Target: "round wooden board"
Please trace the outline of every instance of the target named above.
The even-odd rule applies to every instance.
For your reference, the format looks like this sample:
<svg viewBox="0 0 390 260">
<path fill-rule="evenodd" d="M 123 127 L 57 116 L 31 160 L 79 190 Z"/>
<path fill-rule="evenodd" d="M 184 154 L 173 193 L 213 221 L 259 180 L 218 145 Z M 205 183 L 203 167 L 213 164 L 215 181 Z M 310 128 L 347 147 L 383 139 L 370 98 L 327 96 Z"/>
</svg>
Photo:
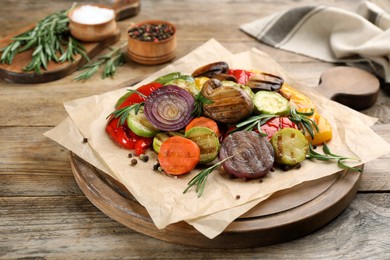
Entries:
<svg viewBox="0 0 390 260">
<path fill-rule="evenodd" d="M 72 170 L 78 185 L 90 201 L 105 214 L 122 224 L 136 231 L 158 239 L 183 245 L 205 248 L 246 248 L 270 245 L 294 239 L 308 234 L 320 228 L 331 221 L 344 210 L 355 197 L 361 177 L 361 173 L 345 171 L 341 171 L 325 178 L 301 184 L 288 190 L 278 192 L 265 201 L 259 204 L 229 225 L 222 234 L 213 239 L 209 239 L 185 222 L 181 222 L 170 225 L 162 230 L 157 229 L 145 208 L 134 199 L 124 186 L 109 176 L 83 160 L 71 152 L 70 157 Z"/>
</svg>

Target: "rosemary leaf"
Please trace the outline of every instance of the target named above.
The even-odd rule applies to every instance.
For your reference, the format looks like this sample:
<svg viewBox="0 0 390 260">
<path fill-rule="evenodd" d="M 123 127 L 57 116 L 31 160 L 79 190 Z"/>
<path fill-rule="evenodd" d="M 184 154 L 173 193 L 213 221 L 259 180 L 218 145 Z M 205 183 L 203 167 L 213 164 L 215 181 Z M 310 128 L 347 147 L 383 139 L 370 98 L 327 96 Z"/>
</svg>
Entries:
<svg viewBox="0 0 390 260">
<path fill-rule="evenodd" d="M 305 134 L 306 130 L 310 134 L 311 138 L 314 138 L 315 132 L 319 131 L 318 125 L 313 120 L 308 117 L 314 115 L 314 111 L 312 108 L 310 112 L 300 112 L 295 109 L 296 108 L 291 108 L 290 110 L 290 114 L 289 119 L 293 122 L 298 125 L 299 129 Z"/>
<path fill-rule="evenodd" d="M 116 72 L 118 66 L 120 66 L 124 64 L 125 60 L 124 55 L 121 51 L 121 50 L 124 45 L 116 48 L 111 48 L 111 52 L 105 55 L 98 58 L 96 62 L 86 65 L 79 69 L 81 70 L 85 70 L 87 71 L 83 73 L 74 78 L 74 79 L 78 81 L 82 80 L 86 80 L 90 78 L 91 76 L 95 74 L 96 73 L 89 73 L 89 71 L 93 71 L 97 70 L 96 67 L 98 68 L 104 64 L 104 68 L 102 76 L 103 80 L 104 79 L 108 77 L 113 77 Z"/>
<path fill-rule="evenodd" d="M 208 99 L 201 94 L 201 92 L 199 92 L 195 97 L 194 109 L 191 114 L 192 115 L 196 117 L 200 117 L 202 115 L 203 109 L 203 105 L 206 104 L 212 104 L 213 102 L 212 100 Z"/>
<path fill-rule="evenodd" d="M 320 154 L 314 150 L 312 145 L 310 143 L 309 147 L 309 151 L 306 157 L 306 158 L 311 159 L 315 159 L 324 161 L 337 160 L 337 162 L 338 166 L 342 169 L 349 169 L 349 170 L 361 172 L 362 170 L 361 168 L 348 166 L 348 165 L 343 162 L 347 160 L 361 161 L 357 158 L 345 157 L 346 156 L 337 155 L 332 153 L 326 143 L 324 143 L 323 146 L 323 150 L 324 154 Z"/>
<path fill-rule="evenodd" d="M 132 105 L 117 109 L 113 112 L 108 115 L 106 119 L 109 119 L 109 123 L 112 119 L 119 118 L 118 125 L 119 126 L 124 124 L 131 111 L 134 110 L 135 114 L 139 114 L 138 113 L 142 106 L 144 106 L 144 102 L 139 103 L 135 104 Z"/>
<path fill-rule="evenodd" d="M 189 181 L 187 187 L 183 192 L 183 194 L 187 192 L 192 186 L 196 185 L 196 189 L 195 190 L 198 195 L 198 199 L 202 195 L 206 184 L 207 179 L 209 175 L 214 169 L 220 165 L 225 161 L 233 157 L 234 156 L 230 156 L 208 168 L 203 170 L 200 172 Z"/>
<path fill-rule="evenodd" d="M 139 95 L 141 97 L 145 99 L 147 98 L 147 96 L 137 90 L 131 89 L 127 89 L 127 91 L 133 94 L 134 94 L 134 93 Z"/>
<path fill-rule="evenodd" d="M 241 122 L 236 125 L 236 128 L 229 132 L 229 134 L 234 132 L 243 130 L 246 131 L 252 131 L 255 126 L 258 126 L 256 127 L 261 135 L 267 135 L 261 131 L 261 126 L 268 122 L 269 120 L 273 118 L 278 117 L 278 115 L 268 114 L 260 114 L 262 115 L 252 116 L 250 117 L 244 121 Z"/>
<path fill-rule="evenodd" d="M 76 77 L 73 79 L 77 81 L 88 79 L 92 77 L 97 72 L 99 68 L 99 66 L 94 66 L 96 65 L 92 66 L 91 66 L 89 70 L 87 70 L 80 74 Z"/>
<path fill-rule="evenodd" d="M 82 55 L 85 59 L 89 60 L 86 54 L 84 47 L 75 39 L 70 35 L 68 25 L 69 21 L 67 14 L 70 9 L 64 11 L 60 11 L 47 16 L 38 22 L 35 27 L 27 31 L 12 38 L 12 40 L 6 47 L 1 49 L 0 63 L 12 64 L 14 58 L 16 54 L 28 50 L 33 49 L 30 63 L 22 69 L 25 71 L 33 71 L 38 74 L 41 74 L 41 68 L 47 69 L 48 62 L 52 61 L 57 62 L 74 61 L 74 56 L 78 54 Z M 72 46 L 71 50 L 64 51 L 63 45 Z M 62 54 L 60 58 L 57 57 L 57 53 Z"/>
</svg>

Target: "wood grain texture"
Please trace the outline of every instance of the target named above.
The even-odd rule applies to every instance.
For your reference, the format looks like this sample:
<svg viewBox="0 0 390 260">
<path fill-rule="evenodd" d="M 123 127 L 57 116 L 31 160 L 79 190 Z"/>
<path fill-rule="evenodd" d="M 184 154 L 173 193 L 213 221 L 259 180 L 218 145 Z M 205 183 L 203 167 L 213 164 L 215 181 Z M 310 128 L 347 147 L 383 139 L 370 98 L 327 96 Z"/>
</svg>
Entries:
<svg viewBox="0 0 390 260">
<path fill-rule="evenodd" d="M 0 64 L 0 78 L 9 82 L 14 83 L 30 84 L 33 83 L 44 83 L 54 81 L 62 78 L 74 72 L 88 62 L 79 54 L 74 57 L 74 62 L 70 62 L 58 63 L 50 60 L 47 64 L 47 69 L 42 71 L 41 75 L 34 72 L 28 72 L 23 69 L 31 62 L 31 57 L 33 53 L 33 50 L 27 50 L 27 51 L 16 54 L 11 64 Z M 116 42 L 120 36 L 120 32 L 118 29 L 114 34 L 106 37 L 98 42 L 83 43 L 86 55 L 91 59 L 108 46 Z M 12 37 L 29 30 L 34 26 L 29 26 L 18 31 L 17 33 L 8 35 L 0 40 L 0 48 L 7 46 L 12 41 Z M 60 57 L 60 53 L 58 53 L 58 57 Z"/>
<path fill-rule="evenodd" d="M 390 228 L 390 180 L 389 176 L 390 154 L 366 164 L 357 196 L 342 214 L 320 230 L 299 239 L 271 246 L 249 249 L 224 250 L 187 247 L 161 241 L 136 232 L 109 218 L 99 210 L 86 198 L 78 187 L 71 172 L 68 152 L 42 135 L 46 131 L 58 124 L 66 115 L 62 103 L 67 101 L 113 90 L 121 83 L 129 79 L 150 74 L 166 65 L 142 66 L 130 61 L 120 68 L 114 79 L 103 80 L 97 75 L 87 82 L 77 83 L 72 80 L 74 74 L 47 84 L 21 85 L 0 81 L 0 259 L 32 258 L 51 259 L 77 258 L 82 259 L 207 259 L 367 259 L 390 259 L 390 239 L 388 235 Z M 288 71 L 291 76 L 312 87 L 317 86 L 320 75 L 334 65 L 307 57 L 272 48 L 256 41 L 239 30 L 239 25 L 288 8 L 305 5 L 323 4 L 346 8 L 350 10 L 355 10 L 358 2 L 350 0 L 329 1 L 325 0 L 274 1 L 270 0 L 255 1 L 207 0 L 141 0 L 141 12 L 135 17 L 118 22 L 119 29 L 126 30 L 131 23 L 152 19 L 164 19 L 177 25 L 177 41 L 176 60 L 211 38 L 215 38 L 234 54 L 254 47 L 268 53 Z M 0 11 L 0 38 L 34 22 L 53 12 L 71 7 L 73 0 L 53 0 L 49 3 L 43 0 L 2 0 Z M 390 143 L 390 97 L 380 90 L 377 102 L 371 108 L 362 110 L 366 114 L 380 119 L 373 129 Z M 124 43 L 126 39 L 122 34 L 117 46 Z M 110 0 L 101 0 L 101 4 L 111 4 Z M 90 1 L 82 0 L 78 3 L 85 3 Z"/>
<path fill-rule="evenodd" d="M 380 86 L 379 80 L 372 74 L 360 69 L 346 66 L 337 66 L 325 71 L 320 78 L 320 84 L 316 89 L 323 95 L 328 98 L 356 110 L 361 110 L 369 108 L 376 103 L 378 97 Z"/>
<path fill-rule="evenodd" d="M 0 229 L 0 259 L 13 259 L 26 257 L 57 258 L 110 259 L 181 259 L 185 258 L 190 259 L 299 259 L 386 259 L 390 257 L 388 235 L 385 231 L 390 229 L 390 196 L 386 194 L 358 194 L 356 198 L 346 210 L 335 220 L 316 232 L 305 237 L 285 243 L 271 246 L 257 248 L 228 250 L 224 249 L 202 249 L 178 245 L 151 238 L 136 232 L 110 219 L 92 205 L 85 196 L 61 197 L 2 197 L 0 211 L 2 218 Z"/>
<path fill-rule="evenodd" d="M 92 203 L 107 215 L 128 227 L 144 234 L 166 241 L 178 244 L 203 248 L 249 248 L 276 244 L 298 238 L 308 234 L 320 228 L 331 221 L 345 209 L 355 197 L 361 177 L 360 173 L 344 171 L 326 178 L 299 185 L 291 189 L 274 194 L 264 202 L 256 206 L 228 226 L 223 233 L 211 240 L 201 234 L 189 225 L 183 222 L 172 224 L 162 230 L 158 230 L 144 207 L 136 201 L 124 186 L 105 174 L 71 153 L 71 164 L 73 173 L 79 186 Z"/>
</svg>

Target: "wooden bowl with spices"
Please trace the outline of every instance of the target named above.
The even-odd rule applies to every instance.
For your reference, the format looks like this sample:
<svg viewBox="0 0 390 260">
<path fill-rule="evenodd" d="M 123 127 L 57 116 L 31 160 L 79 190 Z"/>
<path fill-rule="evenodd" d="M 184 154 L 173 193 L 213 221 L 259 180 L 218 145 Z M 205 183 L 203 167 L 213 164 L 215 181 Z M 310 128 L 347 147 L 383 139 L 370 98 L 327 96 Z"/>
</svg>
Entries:
<svg viewBox="0 0 390 260">
<path fill-rule="evenodd" d="M 108 37 L 117 34 L 118 30 L 115 18 L 115 11 L 111 8 L 104 5 L 98 4 L 87 4 L 74 7 L 68 14 L 69 22 L 69 28 L 72 35 L 76 38 L 82 41 L 89 42 L 95 42 L 100 41 Z"/>
<path fill-rule="evenodd" d="M 153 65 L 165 63 L 170 61 L 175 57 L 176 41 L 176 27 L 172 24 L 168 22 L 159 20 L 150 20 L 132 25 L 127 31 L 128 37 L 128 54 L 129 58 L 138 63 L 146 65 Z"/>
</svg>

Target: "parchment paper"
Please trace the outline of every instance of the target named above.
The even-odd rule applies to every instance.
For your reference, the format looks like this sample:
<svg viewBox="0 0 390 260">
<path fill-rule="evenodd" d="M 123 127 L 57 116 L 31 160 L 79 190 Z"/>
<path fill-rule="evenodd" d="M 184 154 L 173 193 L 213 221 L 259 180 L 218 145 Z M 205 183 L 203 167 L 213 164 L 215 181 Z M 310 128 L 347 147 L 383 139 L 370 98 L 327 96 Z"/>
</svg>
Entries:
<svg viewBox="0 0 390 260">
<path fill-rule="evenodd" d="M 174 178 L 153 171 L 152 167 L 156 160 L 156 155 L 152 150 L 147 153 L 150 158 L 148 163 L 139 162 L 136 166 L 130 166 L 129 151 L 120 148 L 109 139 L 104 131 L 107 115 L 111 113 L 118 98 L 124 94 L 127 88 L 64 103 L 69 117 L 53 129 L 44 134 L 103 171 L 109 174 L 125 185 L 135 198 L 147 209 L 157 228 L 162 229 L 168 225 L 181 221 L 185 221 L 193 226 L 207 237 L 212 238 L 218 235 L 235 219 L 277 191 L 290 188 L 303 182 L 321 178 L 336 173 L 340 170 L 335 163 L 331 163 L 305 160 L 300 169 L 291 170 L 287 172 L 277 171 L 269 173 L 261 183 L 257 180 L 245 182 L 241 180 L 231 180 L 219 169 L 209 175 L 203 196 L 199 198 L 193 189 L 183 195 L 188 182 L 198 171 L 194 171 L 187 175 Z M 351 161 L 350 165 L 358 165 L 375 159 L 390 152 L 390 145 L 369 128 L 376 120 L 320 96 L 311 89 L 306 87 L 290 78 L 286 71 L 266 54 L 256 49 L 233 55 L 215 40 L 210 40 L 189 54 L 154 74 L 135 86 L 135 88 L 169 72 L 179 71 L 190 74 L 198 67 L 211 62 L 222 60 L 228 62 L 231 68 L 250 69 L 256 69 L 280 75 L 292 86 L 303 91 L 316 103 L 318 111 L 329 120 L 333 128 L 334 136 L 329 146 L 334 153 L 358 157 L 362 160 L 358 162 Z M 88 144 L 80 142 L 84 137 L 88 138 Z"/>
</svg>

